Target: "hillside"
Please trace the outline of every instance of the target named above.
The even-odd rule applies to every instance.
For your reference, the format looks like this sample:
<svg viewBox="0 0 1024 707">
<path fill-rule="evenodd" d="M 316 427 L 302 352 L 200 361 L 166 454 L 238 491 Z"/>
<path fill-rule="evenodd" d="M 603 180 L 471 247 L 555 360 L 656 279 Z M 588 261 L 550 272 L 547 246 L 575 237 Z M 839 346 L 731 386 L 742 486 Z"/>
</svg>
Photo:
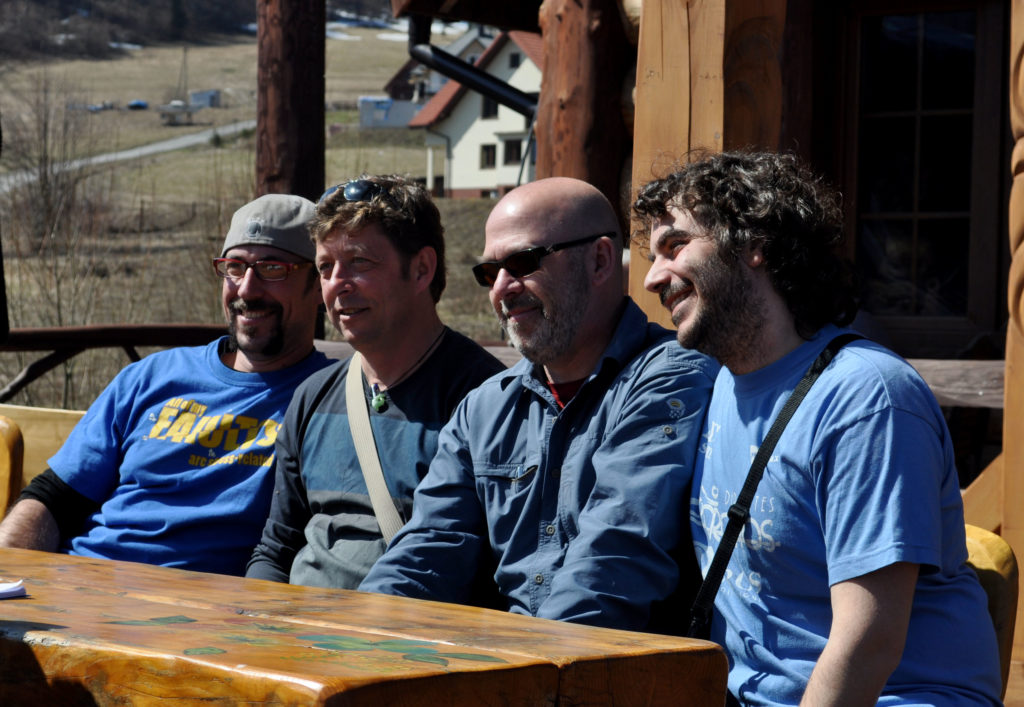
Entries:
<svg viewBox="0 0 1024 707">
<path fill-rule="evenodd" d="M 0 62 L 77 57 L 105 58 L 115 56 L 132 46 L 172 43 L 204 43 L 218 40 L 221 36 L 250 32 L 256 20 L 254 0 L 66 0 L 3 0 L 0 4 Z M 370 19 L 390 18 L 390 0 L 327 0 L 328 17 L 342 13 Z"/>
</svg>

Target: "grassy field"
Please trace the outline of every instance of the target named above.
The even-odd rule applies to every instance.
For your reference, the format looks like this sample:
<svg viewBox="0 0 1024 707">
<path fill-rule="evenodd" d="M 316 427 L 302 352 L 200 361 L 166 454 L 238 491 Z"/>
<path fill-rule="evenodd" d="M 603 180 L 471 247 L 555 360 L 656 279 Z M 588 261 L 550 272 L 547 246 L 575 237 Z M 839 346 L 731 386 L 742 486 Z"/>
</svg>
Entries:
<svg viewBox="0 0 1024 707">
<path fill-rule="evenodd" d="M 234 209 L 253 197 L 255 150 L 251 133 L 208 145 L 56 176 L 48 193 L 38 185 L 0 194 L 0 225 L 11 327 L 112 323 L 221 322 L 217 281 L 209 270 L 209 257 L 215 255 Z M 25 133 L 10 126 L 38 120 L 40 85 L 49 86 L 48 106 L 54 120 L 68 118 L 72 137 L 50 151 L 76 157 L 146 144 L 186 132 L 255 118 L 256 46 L 254 38 L 188 49 L 188 84 L 191 89 L 221 88 L 227 107 L 198 112 L 196 127 L 164 127 L 154 111 L 63 112 L 66 105 L 111 102 L 119 106 L 139 97 L 153 106 L 169 99 L 178 80 L 183 54 L 181 47 L 146 48 L 114 61 L 71 61 L 39 66 L 0 67 L 0 115 L 4 122 L 4 149 L 0 173 L 22 167 L 12 156 L 32 145 L 15 144 Z M 380 39 L 378 30 L 355 29 L 352 40 L 327 41 L 327 124 L 341 124 L 341 130 L 327 139 L 325 162 L 328 184 L 367 172 L 422 176 L 427 165 L 421 135 L 413 130 L 359 130 L 354 107 L 359 95 L 381 95 L 384 83 L 406 60 L 405 42 Z M 500 332 L 483 291 L 468 272 L 483 247 L 483 225 L 493 202 L 487 199 L 457 200 L 438 200 L 447 233 L 449 284 L 439 306 L 445 322 L 481 341 L 498 341 Z M 12 401 L 25 404 L 76 407 L 86 405 L 126 361 L 123 352 L 107 351 L 78 356 L 70 366 L 53 371 Z M 9 380 L 33 355 L 0 354 L 0 381 Z M 37 212 L 49 204 L 55 215 L 50 225 L 38 223 Z M 53 205 L 45 193 L 67 196 Z"/>
</svg>

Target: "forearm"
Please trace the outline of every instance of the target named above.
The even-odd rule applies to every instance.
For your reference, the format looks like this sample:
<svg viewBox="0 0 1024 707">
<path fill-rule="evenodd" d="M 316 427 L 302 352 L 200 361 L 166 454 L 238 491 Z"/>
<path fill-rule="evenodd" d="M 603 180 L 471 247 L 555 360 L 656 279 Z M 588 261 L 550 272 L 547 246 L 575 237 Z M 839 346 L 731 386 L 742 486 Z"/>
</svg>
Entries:
<svg viewBox="0 0 1024 707">
<path fill-rule="evenodd" d="M 20 501 L 13 507 L 0 525 L 0 547 L 29 549 L 56 552 L 59 546 L 60 535 L 57 523 L 54 517 L 44 504 L 35 499 L 27 498 Z"/>
<path fill-rule="evenodd" d="M 875 704 L 891 674 L 899 665 L 906 639 L 918 571 L 917 564 L 897 563 L 860 577 L 834 585 L 831 591 L 833 621 L 828 640 L 810 677 L 800 704 L 808 706 L 834 705 L 853 706 Z"/>
<path fill-rule="evenodd" d="M 882 654 L 849 646 L 838 646 L 831 640 L 821 655 L 813 671 L 801 701 L 801 706 L 816 707 L 839 705 L 853 707 L 875 705 L 884 686 L 895 665 Z"/>
</svg>

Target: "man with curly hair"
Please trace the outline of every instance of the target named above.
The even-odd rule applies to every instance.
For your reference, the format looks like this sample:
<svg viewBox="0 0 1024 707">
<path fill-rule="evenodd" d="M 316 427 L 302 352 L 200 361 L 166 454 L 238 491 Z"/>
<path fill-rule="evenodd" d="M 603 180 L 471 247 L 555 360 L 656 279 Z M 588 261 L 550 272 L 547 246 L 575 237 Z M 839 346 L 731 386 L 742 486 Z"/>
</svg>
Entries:
<svg viewBox="0 0 1024 707">
<path fill-rule="evenodd" d="M 996 705 L 1001 687 L 996 642 L 983 591 L 966 561 L 964 518 L 951 442 L 943 415 L 928 387 L 905 361 L 877 344 L 860 338 L 840 349 L 793 415 L 768 461 L 714 603 L 710 636 L 725 648 L 730 660 L 729 690 L 733 700 L 752 705 Z M 829 341 L 846 331 L 857 310 L 854 277 L 837 250 L 842 236 L 840 198 L 791 156 L 769 153 L 722 153 L 699 160 L 642 187 L 633 208 L 645 227 L 652 265 L 645 284 L 670 311 L 680 344 L 711 354 L 721 362 L 696 463 L 690 514 L 696 552 L 703 572 L 707 572 L 757 449 L 795 386 Z"/>
<path fill-rule="evenodd" d="M 409 179 L 393 176 L 367 176 L 331 187 L 319 200 L 311 226 L 323 298 L 330 321 L 360 355 L 359 398 L 353 402 L 345 392 L 350 360 L 337 363 L 310 377 L 296 392 L 277 438 L 274 498 L 261 541 L 248 565 L 247 576 L 310 586 L 355 588 L 387 546 L 381 528 L 387 525 L 375 513 L 348 419 L 354 403 L 365 407 L 387 489 L 402 521 L 409 519 L 413 494 L 437 448 L 438 433 L 465 394 L 504 366 L 475 342 L 443 325 L 435 309 L 446 284 L 444 231 L 438 211 L 427 190 Z"/>
</svg>

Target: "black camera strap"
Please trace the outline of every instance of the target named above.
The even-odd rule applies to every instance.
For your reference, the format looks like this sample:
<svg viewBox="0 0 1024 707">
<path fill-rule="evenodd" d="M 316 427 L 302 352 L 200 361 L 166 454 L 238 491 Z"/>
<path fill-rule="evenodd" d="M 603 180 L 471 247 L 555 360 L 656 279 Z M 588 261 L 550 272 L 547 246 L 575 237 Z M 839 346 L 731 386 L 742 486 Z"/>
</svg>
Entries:
<svg viewBox="0 0 1024 707">
<path fill-rule="evenodd" d="M 833 338 L 815 360 L 790 395 L 759 448 L 752 463 L 737 500 L 728 510 L 728 521 L 721 540 L 692 606 L 690 627 L 687 636 L 695 638 L 708 638 L 714 600 L 736 543 L 749 516 L 750 506 L 766 465 L 784 429 L 816 379 L 829 364 L 841 348 L 851 341 L 862 338 L 859 334 L 847 333 Z"/>
</svg>

